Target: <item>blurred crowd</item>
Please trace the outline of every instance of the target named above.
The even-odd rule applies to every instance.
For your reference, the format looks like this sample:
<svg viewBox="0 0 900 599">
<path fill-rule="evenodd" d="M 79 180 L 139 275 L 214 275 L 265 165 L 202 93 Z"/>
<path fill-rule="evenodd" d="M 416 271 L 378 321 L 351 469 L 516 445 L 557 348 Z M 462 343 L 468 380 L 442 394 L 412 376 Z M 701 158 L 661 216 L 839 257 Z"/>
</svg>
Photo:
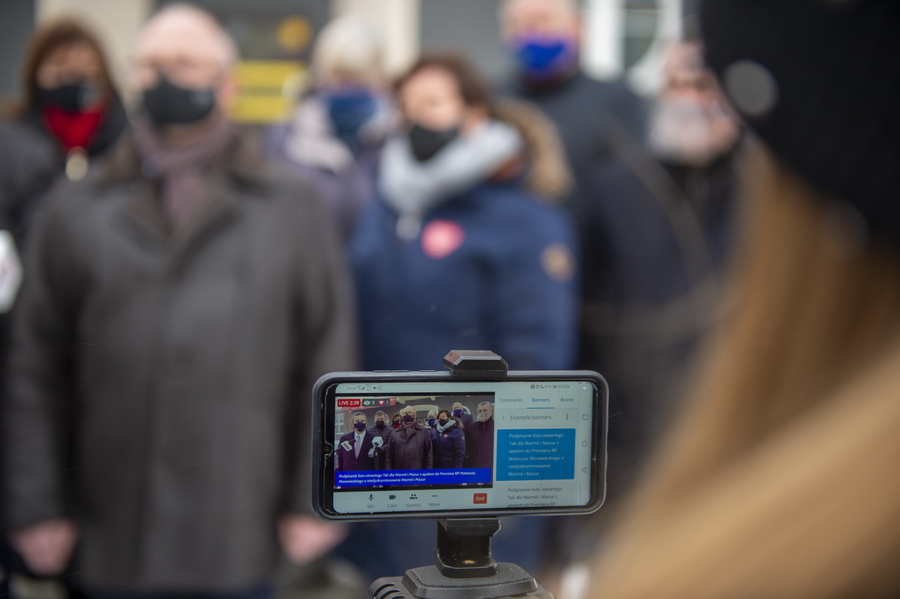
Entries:
<svg viewBox="0 0 900 599">
<path fill-rule="evenodd" d="M 649 445 L 657 408 L 674 404 L 700 338 L 715 318 L 717 283 L 730 241 L 734 202 L 732 164 L 740 129 L 703 62 L 701 44 L 691 36 L 672 48 L 663 91 L 652 112 L 624 83 L 596 81 L 580 71 L 580 15 L 570 0 L 509 0 L 501 8 L 502 35 L 519 66 L 506 80 L 489 84 L 462 53 L 425 53 L 401 75 L 390 80 L 383 66 L 384 40 L 370 23 L 349 16 L 326 25 L 315 42 L 311 85 L 286 123 L 261 129 L 235 125 L 227 116 L 235 95 L 236 44 L 210 15 L 188 4 L 164 8 L 149 19 L 136 44 L 133 76 L 139 101 L 126 113 L 97 40 L 86 26 L 69 18 L 40 24 L 28 49 L 21 96 L 3 127 L 3 227 L 12 235 L 5 261 L 25 276 L 14 310 L 4 317 L 4 520 L 21 569 L 33 576 L 63 575 L 70 592 L 115 596 L 182 591 L 256 597 L 274 593 L 272 570 L 281 552 L 295 564 L 347 559 L 368 579 L 402 571 L 431 553 L 434 525 L 428 522 L 369 523 L 345 530 L 310 517 L 308 456 L 309 388 L 321 373 L 355 369 L 430 369 L 452 348 L 491 348 L 517 370 L 589 368 L 605 374 L 613 390 L 611 486 L 614 497 L 624 491 Z M 578 523 L 536 518 L 508 523 L 495 540 L 495 555 L 536 571 L 563 567 L 570 557 L 563 540 Z M 395 456 L 386 442 L 381 461 L 425 460 L 405 443 Z M 344 456 L 344 468 L 361 458 Z"/>
<path fill-rule="evenodd" d="M 667 511 L 664 497 L 711 498 L 709 515 L 748 487 L 703 487 L 723 468 L 778 429 L 779 397 L 809 397 L 829 385 L 789 386 L 790 377 L 845 383 L 853 372 L 839 356 L 799 371 L 778 370 L 793 319 L 808 318 L 810 361 L 821 344 L 853 344 L 851 333 L 829 335 L 827 306 L 805 315 L 803 265 L 820 267 L 822 295 L 841 287 L 814 252 L 791 263 L 792 248 L 735 263 L 735 243 L 762 248 L 781 233 L 755 211 L 747 226 L 737 217 L 750 210 L 737 173 L 749 154 L 755 161 L 753 203 L 788 212 L 770 198 L 808 193 L 780 164 L 786 163 L 823 196 L 847 197 L 833 230 L 851 258 L 865 254 L 866 237 L 852 232 L 883 220 L 870 201 L 854 199 L 850 166 L 806 160 L 803 117 L 772 112 L 787 86 L 753 61 L 723 32 L 717 65 L 693 20 L 669 51 L 658 97 L 638 98 L 623 81 L 600 81 L 581 72 L 581 17 L 575 0 L 504 0 L 500 13 L 502 37 L 517 66 L 503 81 L 488 82 L 462 52 L 425 52 L 397 78 L 383 67 L 384 39 L 370 23 L 350 16 L 331 22 L 317 35 L 310 84 L 283 125 L 239 126 L 228 117 L 236 94 L 237 47 L 213 16 L 189 4 L 167 5 L 149 18 L 136 42 L 132 75 L 137 101 L 125 106 L 97 39 L 86 25 L 68 18 L 38 24 L 22 67 L 21 95 L 0 126 L 0 346 L 2 354 L 2 463 L 3 585 L 22 599 L 47 593 L 34 585 L 50 581 L 57 595 L 111 599 L 357 597 L 367 581 L 431 561 L 433 522 L 397 521 L 340 526 L 319 521 L 310 511 L 311 384 L 325 372 L 360 369 L 434 369 L 451 349 L 488 349 L 503 355 L 512 370 L 589 369 L 602 373 L 610 385 L 608 505 L 595 517 L 509 519 L 495 539 L 494 555 L 552 580 L 620 537 L 611 580 L 625 580 L 621 597 L 657 596 L 667 585 L 637 584 L 641 567 L 677 576 L 679 542 L 698 515 Z M 468 463 L 467 438 L 490 421 L 491 405 L 476 405 L 477 419 L 456 404 L 419 422 L 413 414 L 353 414 L 356 435 L 381 439 L 386 452 L 338 455 L 338 469 L 355 469 L 361 460 Z M 882 22 L 898 24 L 892 3 L 800 1 L 797 18 L 771 1 L 728 0 L 753 15 L 711 15 L 723 23 L 825 23 L 821 40 L 841 40 L 828 12 L 882 4 Z M 647 485 L 630 526 L 614 522 L 689 387 L 701 389 L 692 411 L 663 453 L 660 483 Z M 714 335 L 716 351 L 702 352 L 711 331 L 735 312 L 735 341 Z M 400 432 L 423 425 L 429 450 L 408 451 Z M 772 284 L 771 323 L 750 308 Z M 715 565 L 715 536 L 691 555 Z M 733 276 L 747 295 L 726 303 L 723 291 Z M 812 57 L 784 42 L 795 71 Z M 886 290 L 880 319 L 870 324 L 873 336 L 896 300 Z M 754 428 L 750 396 L 771 408 Z M 838 191 L 817 185 L 822 168 L 836 178 Z M 716 357 L 706 375 L 694 367 L 702 353 Z M 867 311 L 863 299 L 845 304 L 847 315 Z M 745 124 L 758 125 L 763 142 L 748 140 Z M 860 355 L 875 359 L 879 345 L 870 340 Z M 737 364 L 771 364 L 755 376 Z M 833 146 L 859 141 L 849 133 L 829 140 Z M 864 140 L 875 149 L 889 143 L 877 136 Z M 723 585 L 721 597 L 748 596 Z M 670 535 L 655 539 L 652 522 Z M 887 166 L 874 183 L 891 180 Z"/>
</svg>

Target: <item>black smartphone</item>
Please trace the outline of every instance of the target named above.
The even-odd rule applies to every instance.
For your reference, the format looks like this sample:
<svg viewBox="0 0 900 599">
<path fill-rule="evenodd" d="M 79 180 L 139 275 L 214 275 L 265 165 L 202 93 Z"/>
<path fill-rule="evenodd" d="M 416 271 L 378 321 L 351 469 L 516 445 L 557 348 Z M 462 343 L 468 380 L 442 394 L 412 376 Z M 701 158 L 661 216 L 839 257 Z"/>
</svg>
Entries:
<svg viewBox="0 0 900 599">
<path fill-rule="evenodd" d="M 501 380 L 459 379 L 446 372 L 347 372 L 325 375 L 313 387 L 317 427 L 314 437 L 314 507 L 321 517 L 334 520 L 408 518 L 484 517 L 538 514 L 589 513 L 599 509 L 605 497 L 606 443 L 608 388 L 603 376 L 591 371 L 511 371 Z"/>
</svg>

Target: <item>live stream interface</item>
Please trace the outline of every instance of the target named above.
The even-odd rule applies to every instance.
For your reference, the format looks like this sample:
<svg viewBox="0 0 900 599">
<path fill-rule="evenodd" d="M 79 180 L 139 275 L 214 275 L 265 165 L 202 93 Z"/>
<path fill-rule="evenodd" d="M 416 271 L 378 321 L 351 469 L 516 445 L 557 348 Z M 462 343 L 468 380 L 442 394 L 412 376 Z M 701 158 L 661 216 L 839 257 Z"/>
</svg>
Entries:
<svg viewBox="0 0 900 599">
<path fill-rule="evenodd" d="M 591 382 L 567 381 L 517 382 L 453 382 L 379 383 L 341 383 L 335 389 L 334 455 L 334 511 L 345 514 L 378 512 L 583 506 L 590 502 L 594 387 Z"/>
</svg>

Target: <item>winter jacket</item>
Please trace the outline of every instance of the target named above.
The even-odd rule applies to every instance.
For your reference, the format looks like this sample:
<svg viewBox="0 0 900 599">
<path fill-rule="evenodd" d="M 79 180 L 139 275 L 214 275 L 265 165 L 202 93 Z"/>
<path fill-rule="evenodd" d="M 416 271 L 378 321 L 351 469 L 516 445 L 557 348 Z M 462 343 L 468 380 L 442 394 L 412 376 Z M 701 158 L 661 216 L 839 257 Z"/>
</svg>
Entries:
<svg viewBox="0 0 900 599">
<path fill-rule="evenodd" d="M 429 469 L 433 468 L 433 453 L 431 437 L 429 432 L 417 423 L 410 427 L 404 426 L 394 431 L 389 439 L 386 454 L 386 469 L 391 470 L 408 470 Z"/>
<path fill-rule="evenodd" d="M 434 455 L 434 467 L 440 469 L 453 469 L 462 468 L 466 452 L 466 443 L 464 431 L 459 429 L 456 425 L 441 433 L 436 426 L 432 431 L 432 443 Z"/>
<path fill-rule="evenodd" d="M 513 369 L 564 369 L 573 366 L 576 337 L 576 279 L 572 229 L 562 211 L 528 189 L 562 195 L 568 178 L 552 129 L 537 129 L 543 121 L 535 110 L 517 107 L 505 116 L 523 133 L 529 167 L 523 178 L 486 180 L 444 201 L 423 216 L 420 230 L 411 240 L 399 236 L 400 216 L 383 201 L 372 202 L 363 213 L 351 249 L 361 313 L 365 364 L 370 369 L 433 369 L 445 353 L 454 348 L 490 349 L 502 355 Z"/>
<path fill-rule="evenodd" d="M 155 185 L 142 174 L 140 158 L 129 135 L 80 183 L 65 183 L 52 192 L 36 222 L 26 262 L 26 279 L 15 315 L 5 422 L 10 526 L 19 527 L 58 517 L 74 517 L 81 531 L 78 581 L 87 588 L 230 590 L 245 588 L 271 576 L 278 554 L 275 520 L 279 514 L 309 510 L 310 388 L 320 374 L 354 368 L 354 317 L 341 255 L 325 214 L 305 184 L 267 169 L 255 138 L 235 133 L 223 147 L 220 170 L 210 175 L 205 209 L 181 229 L 170 233 Z"/>
<path fill-rule="evenodd" d="M 625 159 L 611 161 L 593 173 L 595 187 L 608 192 L 585 213 L 584 221 L 594 233 L 582 243 L 584 273 L 580 367 L 600 371 L 610 384 L 611 412 L 618 414 L 609 423 L 609 448 L 608 482 L 613 501 L 633 484 L 648 452 L 678 407 L 703 339 L 721 317 L 722 282 L 738 204 L 734 191 L 734 152 L 712 166 L 704 182 L 696 182 L 698 188 L 718 189 L 716 196 L 702 197 L 679 185 L 678 171 L 662 167 L 656 160 L 640 153 L 630 153 Z"/>
<path fill-rule="evenodd" d="M 50 141 L 24 124 L 0 122 L 0 229 L 10 231 L 21 249 L 27 228 L 28 220 L 38 201 L 50 187 L 57 175 L 61 172 L 58 162 L 58 152 Z"/>
<path fill-rule="evenodd" d="M 646 112 L 642 101 L 623 82 L 615 81 L 610 82 L 595 80 L 579 72 L 564 81 L 533 86 L 521 79 L 505 87 L 508 95 L 535 103 L 557 128 L 576 184 L 566 202 L 569 208 L 579 220 L 585 208 L 598 200 L 598 189 L 594 188 L 588 178 L 595 168 L 619 154 L 622 146 L 643 145 L 646 125 Z"/>
<path fill-rule="evenodd" d="M 22 118 L 12 124 L 14 130 L 10 133 L 15 137 L 17 145 L 28 146 L 33 149 L 40 145 L 40 156 L 33 151 L 30 158 L 22 161 L 20 178 L 30 178 L 33 184 L 21 190 L 18 197 L 13 198 L 15 211 L 13 225 L 15 234 L 20 245 L 24 246 L 31 218 L 39 208 L 44 196 L 50 189 L 56 179 L 67 176 L 67 157 L 58 138 L 47 129 L 41 111 L 34 107 L 25 113 Z M 85 150 L 88 165 L 94 163 L 107 153 L 117 142 L 128 123 L 126 113 L 119 99 L 113 96 L 97 130 Z M 29 151 L 23 147 L 20 154 L 27 156 Z"/>
</svg>

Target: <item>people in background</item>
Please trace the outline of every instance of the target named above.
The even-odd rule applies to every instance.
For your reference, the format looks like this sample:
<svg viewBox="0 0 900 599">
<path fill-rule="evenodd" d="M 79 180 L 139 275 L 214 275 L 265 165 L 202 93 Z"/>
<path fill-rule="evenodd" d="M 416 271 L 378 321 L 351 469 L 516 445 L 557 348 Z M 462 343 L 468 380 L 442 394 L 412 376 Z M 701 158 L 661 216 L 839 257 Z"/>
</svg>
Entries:
<svg viewBox="0 0 900 599">
<path fill-rule="evenodd" d="M 386 144 L 381 164 L 379 198 L 364 210 L 351 250 L 360 302 L 366 368 L 376 369 L 428 369 L 451 347 L 491 347 L 517 369 L 566 368 L 574 362 L 576 269 L 573 235 L 563 214 L 551 201 L 563 196 L 568 178 L 553 131 L 533 109 L 511 104 L 496 106 L 481 78 L 457 55 L 424 55 L 397 83 L 398 100 L 407 123 L 404 131 Z"/>
<path fill-rule="evenodd" d="M 269 168 L 257 137 L 236 127 L 225 115 L 235 92 L 233 69 L 237 56 L 233 42 L 209 14 L 184 4 L 163 9 L 148 21 L 138 38 L 134 76 L 142 105 L 130 131 L 81 180 L 59 187 L 44 203 L 31 234 L 25 281 L 15 317 L 3 425 L 8 490 L 6 512 L 12 542 L 35 573 L 57 574 L 77 550 L 77 580 L 86 592 L 106 597 L 173 597 L 198 590 L 230 597 L 268 596 L 280 540 L 291 560 L 308 561 L 340 539 L 340 531 L 309 514 L 308 435 L 300 424 L 309 420 L 311 384 L 323 373 L 355 368 L 354 312 L 338 240 L 328 236 L 328 218 L 310 188 Z M 103 94 L 86 79 L 59 79 L 60 83 Z M 54 95 L 58 104 L 72 99 L 61 92 Z"/>
<path fill-rule="evenodd" d="M 350 237 L 360 210 L 374 195 L 374 180 L 377 161 L 386 138 L 396 125 L 396 113 L 384 71 L 384 54 L 383 41 L 378 31 L 368 22 L 356 17 L 342 17 L 326 25 L 318 35 L 311 65 L 313 89 L 300 100 L 287 125 L 273 127 L 268 137 L 268 144 L 276 156 L 282 157 L 316 186 L 346 240 Z"/>
<path fill-rule="evenodd" d="M 466 441 L 467 453 L 465 463 L 466 467 L 473 468 L 493 468 L 494 460 L 494 434 L 493 403 L 485 401 L 478 404 L 476 411 L 476 417 L 475 422 L 466 428 Z"/>
<path fill-rule="evenodd" d="M 431 431 L 435 426 L 437 421 L 437 409 L 431 409 L 427 414 L 425 422 L 425 427 Z"/>
<path fill-rule="evenodd" d="M 31 39 L 22 68 L 22 98 L 7 109 L 9 128 L 4 132 L 22 155 L 31 155 L 31 159 L 21 164 L 15 177 L 25 183 L 9 190 L 10 195 L 4 199 L 9 219 L 8 226 L 20 247 L 24 242 L 29 222 L 41 199 L 59 175 L 65 174 L 71 181 L 85 177 L 91 163 L 111 147 L 126 126 L 126 115 L 112 81 L 108 65 L 99 43 L 92 33 L 76 20 L 63 18 L 38 25 Z"/>
<path fill-rule="evenodd" d="M 579 225 L 584 209 L 594 202 L 602 201 L 605 193 L 589 176 L 596 166 L 619 156 L 630 147 L 643 145 L 646 127 L 646 112 L 642 102 L 623 82 L 597 80 L 585 75 L 580 66 L 582 47 L 582 25 L 577 0 L 503 0 L 500 10 L 501 36 L 516 60 L 516 70 L 504 88 L 505 94 L 533 102 L 551 119 L 559 131 L 570 167 L 574 173 L 575 185 L 566 203 Z M 580 230 L 581 235 L 591 234 Z"/>
<path fill-rule="evenodd" d="M 337 461 L 335 471 L 358 471 L 375 469 L 374 465 L 376 448 L 374 442 L 376 436 L 367 431 L 367 415 L 362 412 L 354 412 L 351 418 L 353 430 L 342 436 L 339 440 L 336 455 Z M 381 438 L 379 434 L 377 438 Z"/>
<path fill-rule="evenodd" d="M 396 82 L 397 99 L 406 124 L 400 134 L 386 142 L 380 167 L 379 197 L 363 211 L 351 247 L 362 321 L 365 368 L 376 369 L 430 369 L 453 347 L 489 348 L 503 356 L 513 369 L 563 369 L 573 367 L 576 347 L 577 273 L 573 234 L 564 212 L 553 203 L 565 197 L 570 179 L 556 132 L 539 111 L 516 101 L 494 102 L 483 80 L 464 59 L 454 54 L 425 54 Z M 431 529 L 415 522 L 358 526 L 340 550 L 374 578 L 386 571 L 402 571 L 431 550 Z M 494 541 L 495 555 L 534 570 L 539 566 L 546 544 L 544 520 L 506 524 Z M 363 538 L 399 538 L 407 539 L 403 546 L 362 552 L 357 546 Z"/>
<path fill-rule="evenodd" d="M 737 159 L 742 126 L 738 117 L 723 96 L 712 71 L 705 66 L 702 44 L 694 32 L 688 32 L 685 39 L 672 45 L 665 63 L 664 82 L 651 115 L 649 130 L 650 151 L 659 159 L 683 196 L 680 201 L 687 203 L 697 215 L 706 236 L 713 261 L 718 265 L 724 264 L 729 256 L 734 236 L 737 188 Z"/>
<path fill-rule="evenodd" d="M 385 461 L 387 469 L 400 470 L 412 470 L 431 469 L 433 465 L 433 459 L 432 442 L 430 432 L 419 424 L 416 415 L 416 409 L 412 406 L 407 406 L 400 410 L 403 421 L 402 427 L 393 432 L 388 442 Z"/>
<path fill-rule="evenodd" d="M 452 415 L 449 410 L 442 410 L 437 413 L 437 421 L 432 430 L 432 443 L 434 454 L 434 467 L 440 469 L 457 469 L 462 468 L 466 454 L 466 442 L 463 425 L 460 418 Z"/>
<path fill-rule="evenodd" d="M 584 240 L 585 284 L 583 288 L 581 366 L 602 372 L 616 392 L 617 414 L 609 426 L 611 501 L 615 500 L 630 487 L 655 441 L 678 406 L 706 337 L 722 316 L 723 284 L 728 277 L 739 209 L 736 164 L 740 151 L 740 124 L 703 62 L 702 46 L 691 37 L 673 46 L 667 60 L 662 91 L 653 114 L 650 138 L 652 155 L 636 154 L 592 174 L 611 193 L 589 210 L 584 220 L 595 236 Z"/>
<path fill-rule="evenodd" d="M 375 470 L 381 470 L 386 469 L 384 456 L 390 435 L 393 431 L 392 427 L 387 424 L 387 415 L 383 410 L 378 410 L 374 415 L 374 424 L 367 429 L 373 436 L 374 451 L 372 468 Z M 381 439 L 381 442 L 376 441 L 377 437 Z"/>
<path fill-rule="evenodd" d="M 471 425 L 474 420 L 471 414 L 468 409 L 460 402 L 455 402 L 452 406 L 452 415 L 459 418 L 463 426 L 467 426 Z"/>
<path fill-rule="evenodd" d="M 895 560 L 900 542 L 900 485 L 893 457 L 900 451 L 900 402 L 896 401 L 900 370 L 900 212 L 898 208 L 900 140 L 896 106 L 900 73 L 889 66 L 900 60 L 900 4 L 870 1 L 833 4 L 810 0 L 708 0 L 700 5 L 706 55 L 730 100 L 756 135 L 746 162 L 747 221 L 740 242 L 731 295 L 734 310 L 720 331 L 691 400 L 610 538 L 601 564 L 593 564 L 588 596 L 607 599 L 760 597 L 823 598 L 896 596 L 900 590 Z"/>
<path fill-rule="evenodd" d="M 21 256 L 26 249 L 31 220 L 51 186 L 64 172 L 71 180 L 84 177 L 92 160 L 104 153 L 117 137 L 126 124 L 125 114 L 111 80 L 107 64 L 97 39 L 80 23 L 68 17 L 38 24 L 26 50 L 24 62 L 20 68 L 21 98 L 7 107 L 4 122 L 0 123 L 0 233 L 3 239 L 0 243 L 0 380 L 6 381 L 5 369 L 11 311 L 24 275 Z M 13 568 L 20 569 L 21 565 L 8 563 L 4 556 L 5 585 Z M 0 405 L 7 391 L 5 385 L 0 391 Z"/>
</svg>

